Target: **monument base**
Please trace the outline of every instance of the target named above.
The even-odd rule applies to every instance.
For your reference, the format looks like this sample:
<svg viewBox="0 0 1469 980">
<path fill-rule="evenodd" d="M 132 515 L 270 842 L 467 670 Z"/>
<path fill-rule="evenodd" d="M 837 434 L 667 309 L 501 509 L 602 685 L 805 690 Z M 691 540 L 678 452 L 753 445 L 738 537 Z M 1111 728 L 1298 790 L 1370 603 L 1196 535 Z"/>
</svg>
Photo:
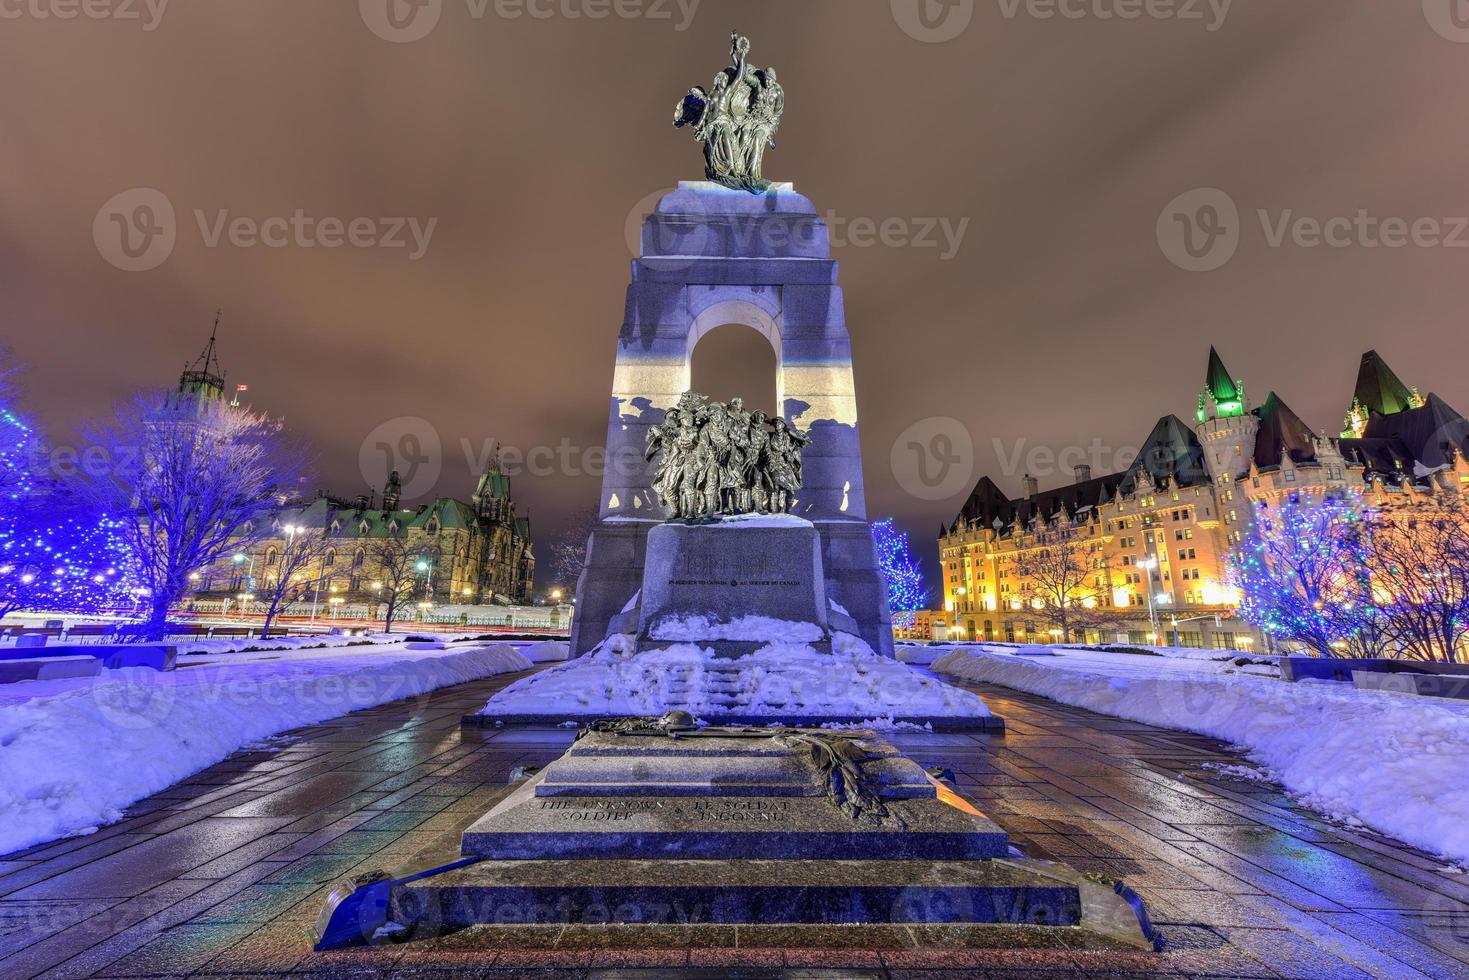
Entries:
<svg viewBox="0 0 1469 980">
<path fill-rule="evenodd" d="M 828 625 L 857 635 L 879 656 L 894 657 L 891 618 L 869 525 L 861 521 L 805 521 L 797 517 L 729 518 L 699 530 L 721 534 L 757 529 L 753 521 L 788 522 L 814 529 L 819 540 L 816 573 L 825 605 Z M 573 658 L 592 652 L 608 635 L 635 632 L 627 627 L 629 611 L 642 599 L 650 541 L 661 528 L 684 528 L 689 526 L 637 520 L 618 520 L 599 523 L 588 540 L 586 565 L 578 585 L 571 644 Z M 804 549 L 794 556 L 804 563 Z"/>
<path fill-rule="evenodd" d="M 851 610 L 828 593 L 830 570 L 848 565 L 853 549 L 840 538 L 827 540 L 813 523 L 790 515 L 751 515 L 702 524 L 665 523 L 634 533 L 625 527 L 593 548 L 612 548 L 624 560 L 637 553 L 643 576 L 609 621 L 609 635 L 590 653 L 527 678 L 497 693 L 482 712 L 464 719 L 471 724 L 585 723 L 608 717 L 687 711 L 707 722 L 723 724 L 856 725 L 903 723 L 951 729 L 1003 731 L 1003 721 L 991 715 L 979 697 L 874 652 L 857 617 L 879 615 L 880 609 Z M 862 524 L 861 539 L 871 550 L 871 536 Z M 579 629 L 588 628 L 579 608 Z"/>
<path fill-rule="evenodd" d="M 347 883 L 322 914 L 319 949 L 342 944 L 354 936 L 424 939 L 469 927 L 667 925 L 681 926 L 942 924 L 959 926 L 996 925 L 1016 930 L 1011 943 L 1025 947 L 1031 930 L 1065 929 L 1078 946 L 1078 926 L 1126 936 L 1138 947 L 1155 936 L 1121 884 L 1106 888 L 1059 864 L 1025 859 L 1010 848 L 1007 834 L 967 801 L 869 731 L 698 729 L 665 719 L 623 719 L 583 733 L 565 755 L 516 789 L 462 834 L 460 855 L 446 855 L 442 865 L 394 877 L 380 874 Z"/>
</svg>

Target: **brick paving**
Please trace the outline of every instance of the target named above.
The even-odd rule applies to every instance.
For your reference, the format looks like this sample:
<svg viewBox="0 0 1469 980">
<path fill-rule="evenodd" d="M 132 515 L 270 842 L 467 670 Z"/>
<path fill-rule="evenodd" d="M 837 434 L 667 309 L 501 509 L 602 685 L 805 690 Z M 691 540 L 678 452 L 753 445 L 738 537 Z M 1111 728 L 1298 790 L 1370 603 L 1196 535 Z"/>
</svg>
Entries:
<svg viewBox="0 0 1469 980">
<path fill-rule="evenodd" d="M 453 936 L 430 943 L 314 954 L 306 937 L 331 883 L 343 874 L 393 866 L 471 822 L 504 792 L 513 767 L 543 764 L 558 756 L 572 736 L 561 729 L 462 729 L 458 719 L 515 677 L 497 677 L 355 714 L 249 749 L 131 808 L 123 820 L 95 834 L 0 857 L 0 978 L 315 975 L 650 977 L 680 971 L 692 976 L 907 977 L 950 975 L 1017 977 L 1231 976 L 1252 977 L 1469 977 L 1469 878 L 1442 869 L 1442 862 L 1389 839 L 1329 823 L 1286 798 L 1277 787 L 1233 779 L 1203 768 L 1207 762 L 1238 764 L 1241 759 L 1218 741 L 1113 719 L 1000 688 L 972 684 L 1009 723 L 1008 735 L 904 735 L 896 739 L 918 762 L 954 769 L 963 789 L 1034 854 L 1122 878 L 1141 893 L 1170 942 L 1164 954 L 1073 949 L 966 949 L 940 929 L 717 929 L 696 933 L 671 928 L 635 942 L 560 927 Z"/>
</svg>

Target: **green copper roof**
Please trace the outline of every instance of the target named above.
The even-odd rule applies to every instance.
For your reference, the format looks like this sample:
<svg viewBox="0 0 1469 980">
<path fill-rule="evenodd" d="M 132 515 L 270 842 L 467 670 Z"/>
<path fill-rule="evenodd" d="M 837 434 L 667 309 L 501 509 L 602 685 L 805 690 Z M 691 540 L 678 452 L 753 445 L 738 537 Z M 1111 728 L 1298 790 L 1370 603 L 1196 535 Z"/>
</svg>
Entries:
<svg viewBox="0 0 1469 980">
<path fill-rule="evenodd" d="M 1224 406 L 1229 405 L 1235 406 L 1236 410 L 1226 413 L 1235 415 L 1242 414 L 1243 409 L 1242 402 L 1243 396 L 1236 382 L 1225 367 L 1215 348 L 1211 346 L 1205 382 L 1205 391 L 1216 404 L 1222 414 L 1226 414 Z"/>
<path fill-rule="evenodd" d="M 1355 401 L 1372 413 L 1383 415 L 1393 415 L 1418 406 L 1420 402 L 1410 389 L 1401 381 L 1376 351 L 1372 350 L 1363 355 L 1354 396 Z"/>
</svg>

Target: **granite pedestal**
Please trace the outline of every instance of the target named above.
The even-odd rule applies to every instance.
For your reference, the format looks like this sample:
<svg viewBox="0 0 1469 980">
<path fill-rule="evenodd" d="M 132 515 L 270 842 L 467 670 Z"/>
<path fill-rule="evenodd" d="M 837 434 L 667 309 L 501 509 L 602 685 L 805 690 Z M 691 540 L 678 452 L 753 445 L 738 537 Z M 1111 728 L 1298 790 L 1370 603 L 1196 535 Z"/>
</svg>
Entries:
<svg viewBox="0 0 1469 980">
<path fill-rule="evenodd" d="M 799 642 L 821 652 L 830 652 L 829 617 L 823 577 L 819 534 L 810 523 L 794 517 L 731 519 L 710 525 L 662 524 L 649 532 L 643 579 L 636 610 L 638 650 L 659 649 L 679 643 L 694 643 L 728 659 L 743 656 L 771 642 Z"/>
<path fill-rule="evenodd" d="M 514 791 L 463 834 L 461 859 L 437 872 L 385 885 L 387 915 L 409 935 L 428 935 L 478 924 L 566 923 L 772 924 L 980 923 L 1074 927 L 1081 920 L 1083 901 L 1075 875 L 1011 855 L 1005 831 L 871 732 L 788 731 L 784 734 L 713 729 L 678 737 L 600 732 L 584 734 L 566 754 Z M 839 747 L 852 766 L 843 778 L 819 763 L 811 741 Z M 857 808 L 840 806 L 845 787 L 860 789 Z"/>
</svg>

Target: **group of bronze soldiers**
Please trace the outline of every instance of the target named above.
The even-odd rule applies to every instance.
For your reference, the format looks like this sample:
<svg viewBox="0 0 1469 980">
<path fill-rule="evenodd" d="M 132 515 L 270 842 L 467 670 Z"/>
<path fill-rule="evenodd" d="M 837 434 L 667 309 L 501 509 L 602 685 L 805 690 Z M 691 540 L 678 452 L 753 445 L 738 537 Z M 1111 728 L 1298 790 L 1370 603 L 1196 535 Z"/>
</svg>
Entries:
<svg viewBox="0 0 1469 980">
<path fill-rule="evenodd" d="M 801 450 L 810 440 L 782 418 L 771 419 L 764 411 L 745 412 L 742 399 L 733 397 L 729 403 L 708 403 L 705 396 L 687 391 L 676 406 L 666 412 L 663 423 L 648 432 L 646 458 L 650 460 L 661 451 L 663 455 L 653 487 L 665 509 L 678 520 L 753 513 L 789 513 L 802 483 Z"/>
</svg>

